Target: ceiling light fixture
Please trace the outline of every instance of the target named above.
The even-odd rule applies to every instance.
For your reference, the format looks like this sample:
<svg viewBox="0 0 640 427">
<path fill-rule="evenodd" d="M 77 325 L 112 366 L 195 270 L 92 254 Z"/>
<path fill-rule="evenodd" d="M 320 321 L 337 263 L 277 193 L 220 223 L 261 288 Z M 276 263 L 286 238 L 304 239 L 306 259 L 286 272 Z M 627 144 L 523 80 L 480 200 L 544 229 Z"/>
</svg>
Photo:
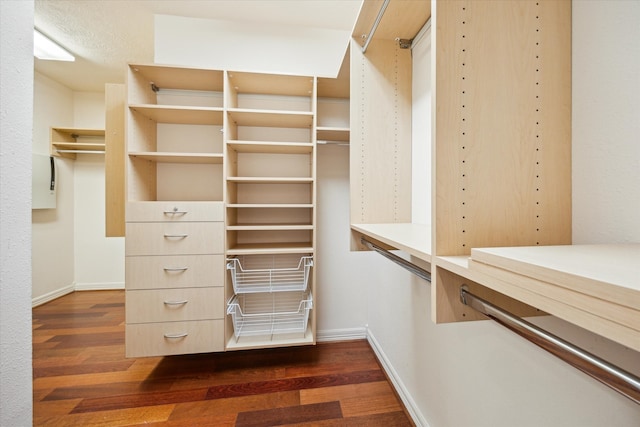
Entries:
<svg viewBox="0 0 640 427">
<path fill-rule="evenodd" d="M 41 33 L 36 29 L 34 29 L 34 56 L 40 59 L 46 60 L 69 61 L 75 61 L 75 57 L 65 49 Z"/>
</svg>

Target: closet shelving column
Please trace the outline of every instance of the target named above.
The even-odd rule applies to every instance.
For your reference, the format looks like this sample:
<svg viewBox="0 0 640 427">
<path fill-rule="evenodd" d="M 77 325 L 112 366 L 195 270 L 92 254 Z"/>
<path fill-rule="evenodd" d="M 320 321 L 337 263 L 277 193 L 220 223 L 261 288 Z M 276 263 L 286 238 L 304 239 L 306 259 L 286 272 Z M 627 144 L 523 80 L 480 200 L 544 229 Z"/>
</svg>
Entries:
<svg viewBox="0 0 640 427">
<path fill-rule="evenodd" d="M 219 351 L 224 350 L 224 217 L 223 194 L 223 71 L 153 65 L 130 65 L 128 69 L 127 136 L 127 188 L 125 258 L 126 304 L 126 353 L 128 357 L 151 356 Z"/>
<path fill-rule="evenodd" d="M 225 294 L 227 302 L 226 350 L 235 349 L 310 344 L 315 343 L 315 319 L 313 305 L 315 294 L 315 269 L 311 268 L 314 260 L 316 235 L 316 77 L 237 72 L 227 72 L 225 80 L 225 153 L 226 249 L 228 274 Z"/>
</svg>

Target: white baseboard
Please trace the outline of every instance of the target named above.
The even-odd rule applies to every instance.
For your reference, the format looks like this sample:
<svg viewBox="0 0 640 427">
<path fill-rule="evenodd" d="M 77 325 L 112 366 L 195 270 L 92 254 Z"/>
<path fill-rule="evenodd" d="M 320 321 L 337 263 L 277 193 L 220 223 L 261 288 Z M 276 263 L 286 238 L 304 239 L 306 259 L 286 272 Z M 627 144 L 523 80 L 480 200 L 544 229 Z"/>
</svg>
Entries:
<svg viewBox="0 0 640 427">
<path fill-rule="evenodd" d="M 372 334 L 370 330 L 367 330 L 367 339 L 386 373 L 405 406 L 416 426 L 421 427 L 429 427 L 429 425 L 419 409 L 416 403 L 402 381 L 400 377 L 393 367 L 380 345 Z"/>
<path fill-rule="evenodd" d="M 73 283 L 64 287 L 32 299 L 32 308 L 39 306 L 75 291 L 107 290 L 117 290 L 126 288 L 124 282 L 107 282 L 105 283 Z"/>
<path fill-rule="evenodd" d="M 317 331 L 316 336 L 316 342 L 325 342 L 340 341 L 362 339 L 367 339 L 367 332 L 365 327 L 361 327 L 359 328 L 353 328 L 341 329 L 327 330 Z"/>
<path fill-rule="evenodd" d="M 72 284 L 38 297 L 32 299 L 32 308 L 46 303 L 68 294 L 74 292 L 75 288 L 75 284 Z"/>
<path fill-rule="evenodd" d="M 75 283 L 75 291 L 82 291 L 103 290 L 116 290 L 125 289 L 125 285 L 124 282 L 107 282 L 103 283 Z"/>
</svg>

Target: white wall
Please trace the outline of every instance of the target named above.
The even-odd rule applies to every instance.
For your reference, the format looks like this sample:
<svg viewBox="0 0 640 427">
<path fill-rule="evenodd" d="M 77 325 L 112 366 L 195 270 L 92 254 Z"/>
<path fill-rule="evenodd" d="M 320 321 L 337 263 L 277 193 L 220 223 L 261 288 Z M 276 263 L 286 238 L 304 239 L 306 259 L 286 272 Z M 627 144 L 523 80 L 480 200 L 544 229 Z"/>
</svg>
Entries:
<svg viewBox="0 0 640 427">
<path fill-rule="evenodd" d="M 33 35 L 34 1 L 7 2 L 1 0 L 0 5 L 0 224 L 1 245 L 0 250 L 0 426 L 32 426 L 32 398 L 31 298 L 31 150 L 33 110 L 32 106 L 33 90 Z"/>
<path fill-rule="evenodd" d="M 155 15 L 155 63 L 173 64 L 238 71 L 247 71 L 332 77 L 337 76 L 350 38 L 350 31 L 261 23 L 200 19 L 163 15 Z M 355 15 L 359 9 L 360 2 L 350 2 Z"/>
<path fill-rule="evenodd" d="M 640 242 L 640 136 L 640 1 L 588 1 L 574 2 L 573 13 L 573 120 L 572 124 L 573 188 L 573 243 Z"/>
<path fill-rule="evenodd" d="M 74 276 L 74 160 L 62 158 L 56 158 L 57 203 L 55 209 L 40 209 L 32 211 L 32 297 L 35 304 L 60 296 L 73 290 Z M 68 88 L 39 73 L 35 73 L 33 84 L 33 152 L 49 154 L 50 126 L 73 126 L 73 92 Z"/>
<path fill-rule="evenodd" d="M 376 273 L 368 284 L 369 298 L 369 330 L 373 343 L 387 362 L 421 425 L 466 427 L 494 426 L 636 426 L 640 424 L 640 407 L 493 322 L 435 325 L 430 320 L 430 302 L 429 285 L 394 266 L 379 261 L 375 267 Z M 573 63 L 574 221 L 575 243 L 640 241 L 639 177 L 640 57 L 638 50 L 640 35 L 640 3 L 624 1 L 573 1 Z M 638 353 L 552 318 L 543 318 L 536 321 L 595 353 L 603 355 L 627 370 L 639 374 Z M 420 64 L 415 64 L 414 79 L 422 72 Z"/>
</svg>

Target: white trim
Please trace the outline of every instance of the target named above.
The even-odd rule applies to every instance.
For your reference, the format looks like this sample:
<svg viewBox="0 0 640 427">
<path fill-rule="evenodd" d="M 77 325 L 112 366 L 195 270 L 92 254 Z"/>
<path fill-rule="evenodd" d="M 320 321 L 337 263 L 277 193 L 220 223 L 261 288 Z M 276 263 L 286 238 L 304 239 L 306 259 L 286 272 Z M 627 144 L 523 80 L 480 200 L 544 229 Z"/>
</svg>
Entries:
<svg viewBox="0 0 640 427">
<path fill-rule="evenodd" d="M 367 332 L 365 327 L 361 327 L 359 328 L 355 328 L 337 329 L 329 330 L 317 331 L 316 336 L 316 342 L 325 342 L 340 341 L 362 339 L 367 339 Z"/>
<path fill-rule="evenodd" d="M 72 293 L 75 289 L 75 284 L 73 283 L 71 284 L 59 289 L 40 296 L 36 298 L 32 298 L 32 308 L 33 308 L 54 300 L 65 295 Z"/>
<path fill-rule="evenodd" d="M 367 329 L 367 339 L 393 386 L 399 395 L 414 423 L 419 427 L 429 427 L 429 425 L 419 409 L 416 403 L 402 381 L 400 377 L 393 367 L 382 348 L 369 329 Z"/>
<path fill-rule="evenodd" d="M 75 283 L 75 291 L 83 291 L 104 290 L 118 290 L 125 289 L 125 285 L 124 282 L 109 282 L 101 283 Z"/>
</svg>

